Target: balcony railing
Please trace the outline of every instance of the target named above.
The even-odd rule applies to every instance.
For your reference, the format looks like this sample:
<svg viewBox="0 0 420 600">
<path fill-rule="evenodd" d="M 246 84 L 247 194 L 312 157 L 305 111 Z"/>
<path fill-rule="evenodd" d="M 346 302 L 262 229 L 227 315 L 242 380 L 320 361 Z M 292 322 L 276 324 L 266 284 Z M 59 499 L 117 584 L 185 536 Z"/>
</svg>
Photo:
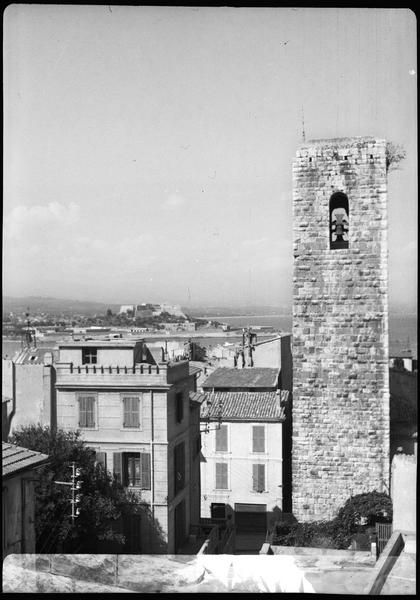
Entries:
<svg viewBox="0 0 420 600">
<path fill-rule="evenodd" d="M 56 363 L 57 386 L 75 386 L 86 385 L 105 386 L 114 384 L 119 386 L 142 385 L 168 385 L 186 377 L 189 375 L 189 368 L 188 361 L 181 361 L 174 363 L 166 363 L 154 364 L 140 363 L 136 364 L 131 367 L 114 365 L 110 366 L 90 364 L 82 365 L 75 365 L 72 363 Z"/>
</svg>

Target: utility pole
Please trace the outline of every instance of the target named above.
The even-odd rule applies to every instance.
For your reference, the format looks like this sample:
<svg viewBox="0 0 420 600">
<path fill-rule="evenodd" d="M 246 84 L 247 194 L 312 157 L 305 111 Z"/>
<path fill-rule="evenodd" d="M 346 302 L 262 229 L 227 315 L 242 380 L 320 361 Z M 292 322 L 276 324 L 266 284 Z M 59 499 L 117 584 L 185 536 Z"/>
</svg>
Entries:
<svg viewBox="0 0 420 600">
<path fill-rule="evenodd" d="M 71 497 L 70 501 L 71 505 L 71 513 L 72 523 L 74 526 L 74 520 L 80 514 L 80 509 L 78 505 L 82 495 L 74 493 L 79 491 L 82 484 L 82 480 L 77 479 L 81 473 L 81 469 L 77 468 L 74 461 L 70 465 L 72 469 L 71 482 L 55 481 L 53 482 L 60 485 L 70 486 L 71 492 Z"/>
</svg>

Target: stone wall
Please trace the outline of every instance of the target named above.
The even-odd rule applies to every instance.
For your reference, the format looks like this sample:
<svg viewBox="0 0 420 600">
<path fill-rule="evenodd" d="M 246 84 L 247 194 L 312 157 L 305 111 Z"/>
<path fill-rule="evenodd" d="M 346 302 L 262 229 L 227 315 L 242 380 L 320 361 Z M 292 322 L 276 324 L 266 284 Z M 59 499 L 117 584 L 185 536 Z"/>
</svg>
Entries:
<svg viewBox="0 0 420 600">
<path fill-rule="evenodd" d="M 373 490 L 388 491 L 389 477 L 389 413 L 387 261 L 386 141 L 372 138 L 346 138 L 334 140 L 321 140 L 306 143 L 297 151 L 293 166 L 294 255 L 293 302 L 293 514 L 301 521 L 332 518 L 350 496 Z M 330 249 L 330 225 L 329 202 L 332 194 L 339 191 L 347 195 L 349 204 L 348 248 Z"/>
</svg>

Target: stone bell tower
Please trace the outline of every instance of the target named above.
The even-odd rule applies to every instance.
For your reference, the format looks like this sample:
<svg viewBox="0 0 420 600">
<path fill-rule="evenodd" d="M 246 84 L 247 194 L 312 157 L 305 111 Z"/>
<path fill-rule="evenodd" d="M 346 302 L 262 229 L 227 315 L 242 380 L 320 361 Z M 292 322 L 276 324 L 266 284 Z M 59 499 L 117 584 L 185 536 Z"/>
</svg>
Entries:
<svg viewBox="0 0 420 600">
<path fill-rule="evenodd" d="M 381 139 L 363 137 L 312 141 L 303 144 L 297 152 L 293 167 L 294 188 L 293 197 L 294 268 L 293 289 L 293 445 L 292 453 L 293 513 L 300 522 L 332 518 L 350 496 L 374 490 L 388 492 L 389 474 L 389 425 L 387 251 L 386 142 Z"/>
</svg>

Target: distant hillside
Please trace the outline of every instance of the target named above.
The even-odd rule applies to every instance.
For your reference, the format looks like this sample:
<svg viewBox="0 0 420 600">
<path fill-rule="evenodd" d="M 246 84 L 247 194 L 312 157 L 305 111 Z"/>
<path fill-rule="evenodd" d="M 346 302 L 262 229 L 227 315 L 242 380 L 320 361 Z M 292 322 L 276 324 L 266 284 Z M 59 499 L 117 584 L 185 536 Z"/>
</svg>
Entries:
<svg viewBox="0 0 420 600">
<path fill-rule="evenodd" d="M 48 313 L 92 315 L 97 314 L 104 314 L 109 307 L 113 311 L 118 311 L 120 305 L 97 302 L 73 300 L 68 299 L 44 297 L 32 296 L 21 298 L 17 297 L 3 296 L 3 313 L 13 313 L 17 315 L 25 312 L 29 306 L 30 314 L 45 312 Z"/>
</svg>

